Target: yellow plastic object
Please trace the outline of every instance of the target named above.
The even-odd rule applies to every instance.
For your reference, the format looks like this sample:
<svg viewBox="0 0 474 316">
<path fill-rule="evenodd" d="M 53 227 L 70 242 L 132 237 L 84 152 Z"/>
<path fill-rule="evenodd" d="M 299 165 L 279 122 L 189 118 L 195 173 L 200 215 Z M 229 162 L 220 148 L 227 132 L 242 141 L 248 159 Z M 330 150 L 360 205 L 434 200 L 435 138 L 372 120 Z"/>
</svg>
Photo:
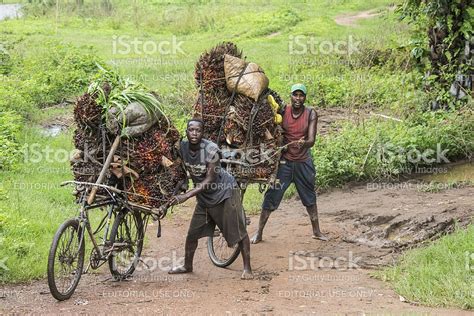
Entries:
<svg viewBox="0 0 474 316">
<path fill-rule="evenodd" d="M 278 104 L 274 99 L 272 95 L 268 95 L 267 98 L 267 99 L 273 110 L 275 114 L 276 114 L 279 108 L 279 105 Z"/>
<path fill-rule="evenodd" d="M 274 99 L 272 95 L 268 95 L 267 98 L 268 101 L 271 106 L 274 113 L 274 122 L 277 124 L 281 124 L 282 122 L 282 117 L 281 115 L 277 113 L 279 108 L 279 106 L 277 102 Z"/>
<path fill-rule="evenodd" d="M 274 118 L 275 119 L 275 123 L 277 124 L 281 124 L 282 122 L 282 116 L 280 114 L 276 114 Z"/>
</svg>

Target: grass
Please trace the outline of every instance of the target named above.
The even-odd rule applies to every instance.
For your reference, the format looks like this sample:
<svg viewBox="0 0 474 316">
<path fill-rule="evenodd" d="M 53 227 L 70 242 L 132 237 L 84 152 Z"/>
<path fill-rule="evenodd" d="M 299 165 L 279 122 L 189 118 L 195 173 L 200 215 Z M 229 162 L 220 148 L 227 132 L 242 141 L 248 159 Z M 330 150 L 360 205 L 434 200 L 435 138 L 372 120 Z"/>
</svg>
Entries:
<svg viewBox="0 0 474 316">
<path fill-rule="evenodd" d="M 14 170 L 0 172 L 0 261 L 4 262 L 8 270 L 0 269 L 0 283 L 26 281 L 38 278 L 45 277 L 47 260 L 49 249 L 54 233 L 64 220 L 77 216 L 78 212 L 70 186 L 61 187 L 59 183 L 72 178 L 68 159 L 73 149 L 71 130 L 56 137 L 43 136 L 41 129 L 33 127 L 26 127 L 20 134 L 21 141 L 24 145 L 22 151 L 22 163 L 18 164 Z M 100 211 L 94 211 L 89 214 L 93 229 L 102 215 Z M 90 245 L 86 245 L 87 250 L 91 249 Z"/>
<path fill-rule="evenodd" d="M 458 229 L 455 233 L 443 237 L 423 249 L 416 249 L 406 252 L 397 265 L 377 273 L 377 277 L 390 282 L 397 293 L 409 300 L 431 306 L 444 307 L 454 306 L 465 309 L 474 309 L 474 224 L 465 229 Z"/>
<path fill-rule="evenodd" d="M 58 39 L 75 46 L 91 46 L 101 58 L 111 65 L 116 65 L 121 73 L 140 79 L 148 86 L 162 94 L 175 106 L 188 109 L 194 98 L 195 90 L 193 77 L 194 65 L 200 53 L 222 41 L 227 40 L 233 41 L 244 50 L 249 59 L 261 65 L 271 79 L 271 87 L 284 95 L 294 81 L 302 80 L 301 69 L 293 69 L 292 65 L 303 56 L 289 54 L 290 36 L 299 35 L 313 37 L 317 40 L 346 40 L 348 36 L 369 41 L 377 41 L 382 47 L 386 41 L 402 41 L 407 27 L 400 23 L 388 12 L 384 18 L 377 18 L 372 23 L 366 21 L 357 28 L 349 28 L 337 25 L 331 18 L 344 12 L 386 7 L 393 2 L 384 0 L 372 1 L 353 0 L 332 2 L 296 3 L 289 7 L 285 1 L 276 1 L 263 8 L 261 3 L 242 1 L 231 5 L 224 3 L 205 3 L 189 7 L 185 2 L 172 5 L 167 5 L 157 2 L 141 4 L 136 11 L 130 9 L 130 4 L 119 0 L 112 15 L 100 16 L 87 10 L 88 16 L 70 12 L 63 6 L 57 20 L 53 11 L 47 18 L 28 18 L 24 20 L 9 20 L 2 23 L 3 34 L 6 39 L 19 36 L 37 39 L 40 43 L 49 39 Z M 174 36 L 182 44 L 176 54 L 156 51 L 145 54 L 140 46 L 137 52 L 121 53 L 123 47 L 118 40 L 113 40 L 120 37 L 126 42 L 136 39 L 158 44 L 164 41 L 172 41 Z M 323 78 L 333 74 L 340 79 L 340 71 L 336 68 L 333 72 L 323 67 L 308 67 L 303 71 L 312 77 Z M 316 92 L 328 84 L 315 80 L 307 82 L 315 104 L 318 100 Z M 395 32 L 391 35 L 382 37 L 378 32 L 376 25 L 381 22 Z M 305 56 L 314 61 L 335 56 L 318 55 Z M 348 78 L 336 86 L 343 90 L 352 80 Z M 363 86 L 371 86 L 372 78 L 365 76 Z M 115 53 L 112 47 L 118 45 Z M 272 58 L 266 58 L 271 51 Z M 277 34 L 269 38 L 268 34 Z M 134 24 L 135 20 L 139 21 L 138 25 Z M 116 25 L 115 20 L 121 21 Z"/>
<path fill-rule="evenodd" d="M 25 281 L 45 275 L 47 256 L 52 237 L 58 226 L 65 219 L 71 217 L 75 214 L 75 206 L 71 189 L 58 186 L 61 182 L 70 177 L 69 165 L 67 161 L 58 161 L 52 156 L 40 160 L 39 151 L 47 148 L 56 151 L 65 152 L 72 149 L 70 134 L 63 134 L 55 138 L 42 137 L 37 129 L 27 128 L 20 134 L 24 144 L 29 144 L 30 154 L 26 162 L 19 164 L 14 171 L 0 171 L 0 186 L 2 194 L 0 196 L 0 258 L 4 259 L 8 270 L 0 270 L 0 282 L 12 282 Z"/>
</svg>

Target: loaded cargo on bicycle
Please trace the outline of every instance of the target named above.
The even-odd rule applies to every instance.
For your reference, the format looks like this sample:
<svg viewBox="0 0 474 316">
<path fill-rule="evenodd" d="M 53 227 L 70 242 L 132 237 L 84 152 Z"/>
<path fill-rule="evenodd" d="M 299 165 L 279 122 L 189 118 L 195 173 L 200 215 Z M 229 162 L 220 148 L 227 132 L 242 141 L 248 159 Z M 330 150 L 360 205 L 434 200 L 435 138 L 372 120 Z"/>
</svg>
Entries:
<svg viewBox="0 0 474 316">
<path fill-rule="evenodd" d="M 89 268 L 96 269 L 107 261 L 113 276 L 119 280 L 129 277 L 139 262 L 146 230 L 149 219 L 161 219 L 165 214 L 171 200 L 187 183 L 186 172 L 179 154 L 180 133 L 165 114 L 158 95 L 142 86 L 102 68 L 102 74 L 89 87 L 88 91 L 77 99 L 74 109 L 74 117 L 77 128 L 74 134 L 75 153 L 70 161 L 75 180 L 66 182 L 75 186 L 74 194 L 80 207 L 79 216 L 64 223 L 58 230 L 54 238 L 48 261 L 48 280 L 52 295 L 59 300 L 68 299 L 74 292 L 83 271 L 86 233 L 93 243 L 86 272 Z M 193 115 L 202 119 L 204 123 L 204 137 L 217 143 L 221 152 L 221 164 L 237 179 L 244 193 L 247 183 L 274 184 L 282 147 L 281 116 L 277 113 L 284 104 L 276 92 L 268 88 L 268 79 L 258 65 L 244 61 L 241 53 L 233 43 L 224 43 L 201 55 L 196 65 L 195 77 L 198 91 Z M 214 264 L 223 267 L 232 263 L 238 254 L 234 248 L 226 258 L 220 258 L 215 251 L 217 246 L 210 237 L 209 254 Z M 87 212 L 96 208 L 108 210 L 96 229 L 92 229 Z M 66 238 L 69 246 L 65 250 L 61 241 Z"/>
</svg>

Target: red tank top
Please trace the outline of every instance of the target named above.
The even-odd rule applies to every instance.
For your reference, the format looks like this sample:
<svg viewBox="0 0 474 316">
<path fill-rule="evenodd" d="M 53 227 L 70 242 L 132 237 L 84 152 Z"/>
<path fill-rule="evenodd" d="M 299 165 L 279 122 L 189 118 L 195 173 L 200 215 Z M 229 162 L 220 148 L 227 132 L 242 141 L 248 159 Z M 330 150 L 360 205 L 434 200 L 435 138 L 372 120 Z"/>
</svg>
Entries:
<svg viewBox="0 0 474 316">
<path fill-rule="evenodd" d="M 285 144 L 294 143 L 289 145 L 286 151 L 282 155 L 284 159 L 291 161 L 295 161 L 299 162 L 307 160 L 310 157 L 309 152 L 309 148 L 299 148 L 296 142 L 300 139 L 306 139 L 307 134 L 309 126 L 309 120 L 311 112 L 312 111 L 308 108 L 306 106 L 303 112 L 297 119 L 293 118 L 292 113 L 292 108 L 289 104 L 284 111 L 282 126 L 284 133 L 284 138 Z"/>
</svg>

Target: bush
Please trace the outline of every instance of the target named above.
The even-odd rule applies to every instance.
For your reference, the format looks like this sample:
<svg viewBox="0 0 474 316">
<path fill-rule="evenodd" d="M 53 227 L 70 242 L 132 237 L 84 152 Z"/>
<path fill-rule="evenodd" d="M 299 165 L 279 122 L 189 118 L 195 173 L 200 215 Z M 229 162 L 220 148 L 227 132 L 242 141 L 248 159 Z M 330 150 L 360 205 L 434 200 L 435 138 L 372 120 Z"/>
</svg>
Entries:
<svg viewBox="0 0 474 316">
<path fill-rule="evenodd" d="M 3 83 L 0 89 L 0 108 L 15 111 L 28 118 L 35 109 L 58 103 L 84 89 L 97 69 L 96 65 L 97 57 L 91 53 L 91 48 L 74 48 L 56 41 L 45 42 L 39 47 L 28 41 L 23 41 L 15 45 L 9 53 L 10 63 L 8 74 L 2 76 Z"/>
<path fill-rule="evenodd" d="M 0 112 L 0 169 L 6 169 L 13 166 L 19 150 L 19 145 L 17 141 L 17 136 L 22 124 L 21 116 L 29 119 L 37 109 L 60 102 L 82 91 L 89 83 L 97 69 L 96 62 L 97 58 L 90 52 L 90 48 L 79 48 L 69 47 L 64 44 L 52 41 L 43 43 L 39 46 L 32 42 L 19 40 L 13 43 L 6 43 L 2 46 L 9 49 L 2 50 L 2 64 L 0 78 L 2 82 L 0 89 L 0 109 L 4 112 Z"/>
<path fill-rule="evenodd" d="M 428 160 L 435 157 L 439 147 L 448 161 L 454 161 L 460 159 L 470 159 L 474 151 L 474 141 L 472 137 L 474 133 L 474 112 L 467 108 L 460 112 L 428 112 L 414 115 L 403 122 L 371 118 L 360 124 L 349 122 L 343 123 L 341 131 L 318 139 L 313 150 L 313 155 L 318 172 L 317 183 L 322 188 L 341 185 L 346 182 L 373 179 L 392 179 L 415 168 L 425 167 L 448 162 L 442 158 L 432 162 Z M 417 154 L 417 153 L 430 153 L 425 160 Z"/>
<path fill-rule="evenodd" d="M 0 112 L 0 127 L 1 125 L 0 134 L 0 169 L 6 169 L 14 165 L 15 160 L 18 154 L 20 147 L 17 142 L 17 138 L 21 129 L 21 117 L 13 112 Z"/>
<path fill-rule="evenodd" d="M 12 71 L 17 79 L 22 81 L 24 87 L 23 91 L 30 96 L 32 100 L 37 106 L 41 107 L 61 101 L 63 99 L 79 92 L 88 85 L 92 76 L 96 72 L 97 68 L 96 63 L 98 58 L 91 52 L 91 48 L 86 47 L 81 49 L 69 46 L 59 42 L 50 41 L 43 44 L 41 48 L 35 50 L 27 55 L 21 56 L 22 60 Z"/>
</svg>

